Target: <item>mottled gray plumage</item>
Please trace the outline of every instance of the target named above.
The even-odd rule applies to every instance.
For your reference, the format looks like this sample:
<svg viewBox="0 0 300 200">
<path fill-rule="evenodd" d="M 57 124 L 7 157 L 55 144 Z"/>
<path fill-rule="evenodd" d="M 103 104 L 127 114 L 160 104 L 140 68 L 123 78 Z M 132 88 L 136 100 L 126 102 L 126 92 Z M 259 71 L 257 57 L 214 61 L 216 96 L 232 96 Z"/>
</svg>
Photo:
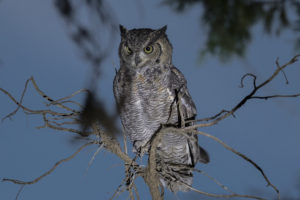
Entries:
<svg viewBox="0 0 300 200">
<path fill-rule="evenodd" d="M 180 123 L 180 116 L 178 110 L 178 101 L 182 102 L 182 108 L 184 119 L 194 119 L 196 115 L 196 108 L 188 91 L 186 81 L 183 75 L 172 63 L 172 47 L 165 33 L 166 26 L 158 30 L 146 29 L 136 29 L 128 30 L 120 25 L 121 37 L 121 42 L 119 47 L 120 67 L 114 80 L 114 92 L 124 130 L 134 145 L 134 150 L 142 155 L 149 150 L 149 141 L 155 132 L 157 132 L 162 125 L 175 125 Z M 166 133 L 163 137 L 157 149 L 157 170 L 163 185 L 167 186 L 172 192 L 181 191 L 189 191 L 185 184 L 192 185 L 192 170 L 198 161 L 205 163 L 209 162 L 209 157 L 205 150 L 198 146 L 198 136 L 191 133 L 187 135 L 170 133 Z"/>
</svg>

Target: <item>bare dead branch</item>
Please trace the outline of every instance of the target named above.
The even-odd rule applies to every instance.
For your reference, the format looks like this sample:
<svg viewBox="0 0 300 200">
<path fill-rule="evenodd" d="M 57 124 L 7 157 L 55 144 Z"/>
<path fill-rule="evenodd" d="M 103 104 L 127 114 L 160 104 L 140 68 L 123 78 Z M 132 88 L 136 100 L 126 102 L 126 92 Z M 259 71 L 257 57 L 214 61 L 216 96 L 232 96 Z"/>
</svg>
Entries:
<svg viewBox="0 0 300 200">
<path fill-rule="evenodd" d="M 293 95 L 277 95 L 263 96 L 254 96 L 250 98 L 253 99 L 263 99 L 267 100 L 271 98 L 288 98 L 299 97 L 300 95 L 300 94 L 295 94 Z"/>
<path fill-rule="evenodd" d="M 0 92 L 1 91 L 9 97 L 17 106 L 21 108 L 25 111 L 27 111 L 24 113 L 31 114 L 49 114 L 55 116 L 55 115 L 58 116 L 64 117 L 68 116 L 72 116 L 74 114 L 72 113 L 65 113 L 55 112 L 51 110 L 32 110 L 24 106 L 19 102 L 8 92 L 2 88 L 0 88 Z M 16 110 L 6 116 L 3 119 L 2 117 L 2 121 L 6 119 L 11 117 L 17 113 L 15 111 L 19 111 L 17 109 Z"/>
<path fill-rule="evenodd" d="M 137 200 L 140 200 L 139 194 L 137 189 L 135 183 L 133 183 L 133 189 L 134 189 Z"/>
<path fill-rule="evenodd" d="M 244 87 L 244 83 L 243 83 L 245 78 L 248 77 L 252 77 L 253 79 L 253 88 L 256 88 L 256 78 L 257 78 L 254 74 L 250 73 L 246 73 L 248 74 L 243 75 L 240 82 L 240 87 L 243 88 Z"/>
<path fill-rule="evenodd" d="M 50 128 L 55 130 L 71 132 L 82 135 L 83 133 L 79 130 L 67 127 L 63 127 L 63 125 L 79 124 L 80 120 L 74 117 L 80 113 L 75 110 L 69 109 L 63 104 L 70 102 L 70 98 L 81 92 L 89 92 L 86 90 L 80 90 L 76 92 L 69 96 L 60 99 L 55 101 L 43 92 L 39 88 L 32 76 L 31 78 L 26 81 L 25 88 L 22 94 L 21 99 L 19 103 L 9 92 L 1 88 L 0 88 L 2 92 L 8 96 L 14 102 L 18 105 L 17 109 L 9 115 L 9 117 L 14 115 L 18 110 L 20 108 L 22 108 L 26 114 L 38 114 L 42 116 L 45 124 L 37 128 Z M 28 85 L 30 81 L 32 82 L 36 91 L 45 99 L 51 103 L 47 105 L 50 106 L 54 105 L 59 107 L 68 111 L 74 112 L 69 114 L 63 113 L 55 112 L 51 110 L 32 110 L 22 105 L 22 101 Z M 125 164 L 130 165 L 139 175 L 143 174 L 143 169 L 139 167 L 139 165 L 126 154 L 128 153 L 123 153 L 117 140 L 100 130 L 100 126 L 95 125 L 91 133 L 87 134 L 93 134 L 100 137 L 103 141 L 102 146 L 106 146 L 104 147 L 124 160 Z M 44 177 L 51 173 L 61 163 L 68 160 L 72 159 L 81 149 L 79 149 L 76 153 L 71 156 L 56 163 L 55 166 L 45 173 L 32 181 L 27 182 L 13 179 L 3 179 L 3 181 L 8 181 L 23 185 L 28 184 L 33 184 L 37 182 Z M 73 121 L 63 121 L 69 119 Z M 49 113 L 52 117 L 48 118 Z M 131 183 L 130 188 L 131 186 L 135 183 Z M 137 191 L 134 192 L 138 195 Z M 90 143 L 96 143 L 94 141 Z M 94 154 L 93 158 L 96 156 Z"/>
<path fill-rule="evenodd" d="M 88 164 L 88 168 L 91 166 L 95 158 L 100 151 L 103 147 L 103 144 L 100 142 L 99 141 L 100 145 L 99 146 L 93 155 Z"/>
<path fill-rule="evenodd" d="M 239 102 L 236 106 L 231 109 L 231 111 L 227 112 L 224 114 L 218 117 L 212 121 L 208 123 L 198 124 L 185 128 L 185 129 L 189 129 L 191 130 L 197 128 L 203 127 L 207 127 L 215 125 L 220 121 L 228 117 L 233 114 L 240 108 L 249 100 L 253 98 L 257 91 L 272 81 L 278 74 L 278 73 L 284 69 L 288 66 L 298 61 L 298 57 L 300 57 L 300 54 L 297 55 L 293 57 L 293 58 L 283 65 L 281 66 L 277 66 L 277 68 L 269 78 L 263 82 L 261 84 L 257 85 L 256 80 L 256 76 L 252 74 L 249 73 L 245 75 L 241 78 L 241 86 L 243 86 L 243 81 L 245 77 L 249 76 L 253 77 L 253 87 L 252 91 Z M 300 95 L 295 95 L 293 96 L 289 96 L 292 97 L 297 97 Z"/>
<path fill-rule="evenodd" d="M 132 166 L 127 164 L 125 164 L 125 175 L 126 175 L 122 182 L 118 187 L 111 198 L 109 199 L 113 199 L 118 196 L 126 190 L 129 192 L 129 197 L 134 200 L 133 190 L 135 190 L 135 193 L 137 197 L 138 200 L 139 198 L 139 196 L 137 191 L 136 188 L 134 181 L 136 177 L 136 174 L 132 174 L 135 172 L 132 172 Z"/>
<path fill-rule="evenodd" d="M 136 177 L 135 174 L 132 178 L 132 179 L 131 183 L 127 186 L 127 190 L 128 190 L 130 194 L 130 198 L 134 200 L 135 199 L 133 193 L 134 189 L 135 190 L 135 194 L 138 195 L 134 181 L 135 181 Z M 139 196 L 136 197 L 139 199 Z"/>
<path fill-rule="evenodd" d="M 125 181 L 124 179 L 122 182 L 118 187 L 111 198 L 109 199 L 112 200 L 116 197 L 117 197 L 122 193 L 124 192 L 126 188 L 125 187 L 124 185 Z"/>
<path fill-rule="evenodd" d="M 157 146 L 161 139 L 163 135 L 163 134 L 173 132 L 171 133 L 178 134 L 186 134 L 190 132 L 192 132 L 196 134 L 202 135 L 214 140 L 220 144 L 225 148 L 242 158 L 254 166 L 261 174 L 264 178 L 268 185 L 266 186 L 271 186 L 275 191 L 277 194 L 278 199 L 280 199 L 280 193 L 276 186 L 273 185 L 265 174 L 261 167 L 245 155 L 237 151 L 228 145 L 218 138 L 205 132 L 183 128 L 168 127 L 164 127 L 158 132 L 157 132 L 152 141 L 150 146 L 150 150 L 148 164 L 148 172 L 151 170 L 150 174 L 157 173 L 155 170 L 156 168 L 156 150 Z M 155 195 L 158 195 L 154 198 L 158 198 L 159 192 L 158 186 L 156 185 L 152 185 L 152 189 L 149 185 L 152 197 Z M 251 198 L 253 197 L 248 195 L 244 195 L 238 196 L 238 194 L 233 193 L 235 194 L 233 194 L 229 196 L 213 196 L 216 197 L 230 198 L 233 197 L 242 197 Z M 146 180 L 151 184 L 154 184 L 153 182 L 159 180 L 153 176 L 152 176 L 150 180 Z M 206 192 L 202 192 L 202 194 L 206 194 Z"/>
<path fill-rule="evenodd" d="M 281 70 L 282 74 L 283 74 L 286 81 L 286 84 L 289 84 L 289 82 L 285 73 L 284 70 Z M 277 57 L 276 62 L 275 61 L 277 68 L 280 68 L 279 59 L 279 57 Z"/>
<path fill-rule="evenodd" d="M 71 100 L 66 101 L 68 100 L 64 101 L 56 102 L 54 104 L 54 102 L 46 105 L 48 106 L 55 105 L 59 103 L 60 104 L 67 104 L 68 103 L 76 105 L 80 108 L 82 109 L 85 107 L 83 105 L 75 101 L 69 101 Z"/>
<path fill-rule="evenodd" d="M 243 195 L 234 193 L 232 194 L 215 194 L 206 192 L 196 189 L 189 185 L 183 182 L 180 182 L 185 185 L 191 190 L 200 194 L 211 197 L 220 198 L 245 198 L 252 199 L 263 200 L 267 200 L 265 199 L 260 197 L 249 195 Z"/>
<path fill-rule="evenodd" d="M 277 71 L 276 69 L 275 72 L 270 76 L 271 77 L 256 87 L 259 89 L 264 86 L 270 82 L 277 76 L 279 72 L 286 68 L 288 66 L 298 61 L 298 57 L 300 57 L 300 54 L 299 54 L 295 56 L 289 61 L 285 64 L 281 66 L 278 65 L 277 67 Z"/>
<path fill-rule="evenodd" d="M 20 189 L 19 189 L 15 198 L 15 200 L 19 200 L 18 199 L 21 193 L 25 186 L 26 185 L 21 185 Z"/>
<path fill-rule="evenodd" d="M 63 131 L 67 132 L 76 133 L 80 135 L 93 134 L 93 132 L 84 132 L 76 129 L 63 127 L 59 126 L 52 125 L 46 117 L 46 114 L 44 113 L 42 113 L 43 119 L 45 123 L 43 126 L 36 127 L 39 129 L 44 128 L 50 128 L 56 130 Z"/>
<path fill-rule="evenodd" d="M 17 113 L 17 112 L 21 106 L 25 93 L 26 92 L 29 81 L 28 79 L 25 84 L 24 90 L 23 91 L 19 102 L 20 102 L 15 110 L 3 118 L 2 121 L 3 121 L 7 118 L 9 118 Z M 4 91 L 4 90 L 0 88 L 1 90 L 2 91 L 8 95 L 10 97 L 12 97 L 9 93 Z"/>
<path fill-rule="evenodd" d="M 15 179 L 5 178 L 2 179 L 2 182 L 11 182 L 15 184 L 26 185 L 28 185 L 36 183 L 43 178 L 47 176 L 53 172 L 61 163 L 66 162 L 70 160 L 75 157 L 78 153 L 86 147 L 92 144 L 96 144 L 98 142 L 94 141 L 91 141 L 93 142 L 89 142 L 83 145 L 79 148 L 78 147 L 77 151 L 70 156 L 59 161 L 55 163 L 53 167 L 49 170 L 40 176 L 35 179 L 31 181 L 24 181 Z"/>
<path fill-rule="evenodd" d="M 134 200 L 134 196 L 132 190 L 131 189 L 129 190 L 130 198 L 132 200 Z"/>
<path fill-rule="evenodd" d="M 51 117 L 53 116 L 48 116 L 48 120 L 57 121 L 61 121 L 69 119 L 71 120 L 75 120 L 79 121 L 78 117 L 77 119 L 76 116 L 70 115 L 66 115 L 68 116 L 57 116 Z"/>
<path fill-rule="evenodd" d="M 205 172 L 201 170 L 193 168 L 192 170 L 197 172 L 207 177 L 217 184 L 219 186 L 224 190 L 231 193 L 235 193 L 233 191 L 228 188 L 228 187 L 221 183 L 217 180 L 211 176 L 209 175 Z"/>
<path fill-rule="evenodd" d="M 226 110 L 221 110 L 220 112 L 215 115 L 214 116 L 200 119 L 192 120 L 187 120 L 186 123 L 197 122 L 206 121 L 210 121 L 215 119 L 225 113 L 231 112 Z"/>
<path fill-rule="evenodd" d="M 122 182 L 118 187 L 111 198 L 109 199 L 112 200 L 117 197 L 126 190 L 126 187 L 124 186 L 125 180 L 122 181 Z"/>
<path fill-rule="evenodd" d="M 93 127 L 93 133 L 98 134 L 100 137 L 103 144 L 105 148 L 120 158 L 127 164 L 130 164 L 135 167 L 139 167 L 139 165 L 126 154 L 122 151 L 120 146 L 117 140 L 107 133 L 104 132 L 99 129 L 99 125 L 98 127 L 97 124 L 93 124 L 92 129 Z"/>
<path fill-rule="evenodd" d="M 194 132 L 200 135 L 202 135 L 212 139 L 219 143 L 225 148 L 242 158 L 254 166 L 261 174 L 264 178 L 268 185 L 266 186 L 271 186 L 275 191 L 277 194 L 278 199 L 280 199 L 280 193 L 276 186 L 272 184 L 268 178 L 265 174 L 261 167 L 245 155 L 237 151 L 228 145 L 218 138 L 214 136 L 207 133 L 201 131 L 197 131 L 195 130 Z"/>
<path fill-rule="evenodd" d="M 60 122 L 52 121 L 50 122 L 49 118 L 48 117 L 49 122 L 54 124 L 57 126 L 70 125 L 76 125 L 74 124 L 78 125 L 81 123 L 77 120 L 76 119 L 72 121 L 68 121 Z"/>
<path fill-rule="evenodd" d="M 84 92 L 89 93 L 90 91 L 86 89 L 81 89 L 77 91 L 76 91 L 70 95 L 59 99 L 51 102 L 52 103 L 47 104 L 50 106 L 50 105 L 54 105 L 58 103 L 61 103 L 68 99 L 70 99 L 77 95 L 78 94 L 82 93 Z M 74 102 L 72 103 L 78 104 L 78 102 Z M 33 80 L 33 77 L 32 78 Z"/>
<path fill-rule="evenodd" d="M 79 112 L 66 106 L 62 104 L 57 102 L 45 94 L 38 86 L 35 81 L 33 77 L 31 77 L 27 80 L 31 81 L 34 87 L 40 96 L 42 96 L 42 97 L 50 102 L 56 102 L 55 105 L 59 107 L 64 109 L 73 113 L 77 113 Z"/>
<path fill-rule="evenodd" d="M 163 198 L 162 194 L 160 191 L 161 186 L 160 183 L 156 169 L 156 153 L 157 147 L 161 140 L 164 133 L 167 128 L 161 128 L 154 136 L 154 138 L 152 135 L 150 146 L 148 162 L 148 165 L 145 171 L 145 175 L 144 179 L 150 190 L 150 191 L 152 198 L 153 199 L 158 200 L 162 200 Z"/>
</svg>

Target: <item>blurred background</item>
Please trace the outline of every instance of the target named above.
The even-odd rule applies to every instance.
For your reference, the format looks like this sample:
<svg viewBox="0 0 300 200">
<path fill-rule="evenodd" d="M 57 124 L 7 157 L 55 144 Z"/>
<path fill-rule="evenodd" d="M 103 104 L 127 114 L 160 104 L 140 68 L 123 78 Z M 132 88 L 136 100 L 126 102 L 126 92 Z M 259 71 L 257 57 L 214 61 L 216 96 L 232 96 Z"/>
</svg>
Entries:
<svg viewBox="0 0 300 200">
<path fill-rule="evenodd" d="M 93 91 L 93 99 L 100 108 L 91 109 L 102 116 L 108 116 L 112 125 L 120 128 L 120 121 L 115 118 L 116 114 L 112 86 L 115 70 L 119 68 L 118 47 L 120 40 L 118 25 L 121 24 L 127 28 L 159 28 L 167 24 L 167 34 L 173 46 L 173 62 L 184 74 L 188 82 L 188 87 L 198 110 L 198 118 L 210 117 L 223 109 L 229 110 L 251 91 L 252 79 L 245 80 L 245 88 L 240 88 L 240 78 L 246 73 L 256 74 L 258 83 L 268 78 L 276 68 L 275 62 L 278 57 L 280 65 L 285 63 L 300 51 L 300 2 L 295 0 L 265 1 L 230 0 L 226 1 L 210 0 L 159 0 L 155 1 L 137 0 L 118 1 L 90 0 L 81 1 L 63 0 L 29 0 L 25 1 L 9 0 L 1 0 L 0 5 L 0 87 L 8 91 L 16 98 L 20 99 L 26 80 L 32 75 L 42 90 L 53 99 L 58 99 L 68 95 L 82 88 L 88 88 Z M 200 129 L 219 138 L 260 165 L 273 184 L 279 188 L 282 198 L 292 200 L 300 199 L 300 98 L 284 98 L 286 99 L 251 100 L 231 117 L 212 127 Z M 15 116 L 0 123 L 0 178 L 12 178 L 28 181 L 37 177 L 52 167 L 55 162 L 73 153 L 85 141 L 75 138 L 75 134 L 46 129 L 36 129 L 44 123 L 40 116 L 27 115 L 20 111 Z M 123 162 L 117 157 L 104 149 L 98 154 L 92 165 L 88 168 L 88 164 L 97 149 L 97 145 L 88 147 L 70 161 L 60 166 L 50 175 L 33 185 L 25 186 L 18 199 L 107 199 L 111 198 L 125 176 Z M 197 164 L 197 168 L 206 172 L 237 193 L 254 195 L 272 199 L 276 197 L 275 193 L 266 183 L 258 171 L 251 165 L 208 138 L 200 136 L 199 143 L 210 153 L 211 161 L 208 165 Z M 289 84 L 287 84 L 283 74 L 279 74 L 274 80 L 260 91 L 258 95 L 291 94 L 300 93 L 300 62 L 288 67 L 285 71 Z M 220 194 L 227 193 L 205 176 L 197 174 L 194 179 L 194 187 L 203 191 Z M 23 104 L 32 109 L 45 109 L 45 102 L 30 85 L 24 98 Z M 0 199 L 15 199 L 20 186 L 7 182 L 0 182 Z M 0 118 L 4 117 L 15 109 L 16 105 L 4 94 L 0 92 Z M 166 190 L 165 199 L 212 199 L 193 192 L 173 194 Z M 136 183 L 141 199 L 150 199 L 149 190 L 140 177 Z M 124 192 L 116 199 L 129 199 L 129 192 Z M 85 103 L 87 98 L 80 94 L 75 100 Z M 148 164 L 144 158 L 141 163 Z"/>
</svg>

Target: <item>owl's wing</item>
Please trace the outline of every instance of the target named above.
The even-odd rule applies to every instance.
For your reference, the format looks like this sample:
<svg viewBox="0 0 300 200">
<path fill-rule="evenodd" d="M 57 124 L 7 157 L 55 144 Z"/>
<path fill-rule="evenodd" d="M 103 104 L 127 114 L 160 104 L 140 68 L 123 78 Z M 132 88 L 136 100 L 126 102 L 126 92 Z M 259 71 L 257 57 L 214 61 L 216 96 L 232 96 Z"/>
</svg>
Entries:
<svg viewBox="0 0 300 200">
<path fill-rule="evenodd" d="M 119 98 L 118 83 L 119 78 L 120 74 L 119 76 L 120 72 L 118 71 L 116 71 L 116 74 L 114 78 L 113 85 L 113 90 L 116 101 L 117 105 L 118 104 Z"/>
<path fill-rule="evenodd" d="M 116 74 L 114 78 L 113 85 L 113 90 L 115 98 L 118 111 L 121 111 L 118 109 L 122 108 L 125 100 L 124 99 L 124 90 L 123 92 L 124 86 L 124 80 L 122 78 L 122 74 L 123 72 L 120 68 L 117 72 L 116 70 Z"/>
<path fill-rule="evenodd" d="M 171 76 L 172 88 L 181 94 L 176 97 L 180 97 L 179 101 L 181 101 L 183 114 L 185 118 L 185 120 L 193 120 L 196 118 L 197 112 L 196 107 L 191 97 L 187 88 L 187 84 L 186 80 L 183 75 L 177 68 L 173 66 L 171 69 L 172 74 Z M 208 154 L 203 148 L 198 145 L 198 139 L 197 135 L 193 135 L 195 139 L 196 140 L 189 140 L 188 143 L 190 151 L 194 160 L 194 163 L 198 161 L 204 163 L 208 163 L 210 159 Z M 186 124 L 186 126 L 194 125 L 191 122 L 190 124 Z"/>
<path fill-rule="evenodd" d="M 181 101 L 182 105 L 183 112 L 185 119 L 193 119 L 196 117 L 197 113 L 196 107 L 191 97 L 187 88 L 187 83 L 183 75 L 177 68 L 173 66 L 171 69 L 171 86 L 172 90 L 177 92 L 181 94 L 176 96 L 181 98 L 179 100 Z"/>
</svg>

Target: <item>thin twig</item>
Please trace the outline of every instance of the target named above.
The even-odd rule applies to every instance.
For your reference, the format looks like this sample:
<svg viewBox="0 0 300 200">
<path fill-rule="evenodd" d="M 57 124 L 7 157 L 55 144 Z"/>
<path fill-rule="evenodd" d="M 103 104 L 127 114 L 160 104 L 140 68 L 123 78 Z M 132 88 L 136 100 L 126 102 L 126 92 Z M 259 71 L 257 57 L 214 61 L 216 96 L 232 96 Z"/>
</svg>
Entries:
<svg viewBox="0 0 300 200">
<path fill-rule="evenodd" d="M 281 70 L 282 74 L 283 74 L 286 81 L 286 84 L 289 84 L 289 82 L 285 73 L 284 70 Z M 279 59 L 279 57 L 277 57 L 276 61 L 276 65 L 279 69 L 280 68 Z"/>
<path fill-rule="evenodd" d="M 47 104 L 47 106 L 49 106 L 59 104 L 64 104 L 68 103 L 76 105 L 82 109 L 85 107 L 81 104 L 75 101 L 67 100 L 69 101 L 64 101 L 53 103 Z M 76 113 L 81 113 L 79 111 Z"/>
<path fill-rule="evenodd" d="M 86 92 L 89 93 L 89 90 L 85 89 L 81 89 L 76 91 L 70 95 L 59 99 L 51 102 L 51 103 L 48 104 L 48 106 L 58 104 L 56 103 L 61 103 L 65 100 L 69 99 L 75 96 L 80 93 Z M 78 103 L 76 102 L 75 102 L 76 104 Z"/>
<path fill-rule="evenodd" d="M 29 79 L 32 83 L 34 87 L 39 94 L 40 95 L 44 98 L 50 102 L 55 102 L 55 100 L 54 100 L 45 94 L 38 86 L 35 81 L 33 77 L 30 77 Z M 60 103 L 56 102 L 55 105 L 68 111 L 71 111 L 73 113 L 77 113 L 79 112 L 66 106 Z"/>
<path fill-rule="evenodd" d="M 246 73 L 248 74 L 243 75 L 241 79 L 240 86 L 242 89 L 244 87 L 244 83 L 243 83 L 245 78 L 248 77 L 248 76 L 253 78 L 253 88 L 257 87 L 256 86 L 256 78 L 257 78 L 254 74 L 250 73 Z"/>
<path fill-rule="evenodd" d="M 249 195 L 243 195 L 234 193 L 232 194 L 215 194 L 206 192 L 196 189 L 189 185 L 183 182 L 180 182 L 183 184 L 191 190 L 195 192 L 199 193 L 203 195 L 217 198 L 238 198 L 236 197 L 243 198 L 253 199 L 262 200 L 267 200 L 265 199 L 260 197 Z"/>
<path fill-rule="evenodd" d="M 133 175 L 131 183 L 128 185 L 126 183 L 127 187 L 128 192 L 129 190 L 130 198 L 133 200 L 135 199 L 133 193 L 133 189 L 134 191 L 133 186 L 135 187 L 135 186 L 134 182 L 136 177 L 137 176 Z"/>
<path fill-rule="evenodd" d="M 92 164 L 95 158 L 100 151 L 103 147 L 103 144 L 100 142 L 99 146 L 96 151 L 93 155 L 88 164 L 88 166 L 87 171 L 88 169 Z"/>
<path fill-rule="evenodd" d="M 74 153 L 70 156 L 59 161 L 55 163 L 53 167 L 49 170 L 40 176 L 35 179 L 31 181 L 24 181 L 15 179 L 5 178 L 2 179 L 3 182 L 11 182 L 15 184 L 28 185 L 33 184 L 39 181 L 43 178 L 47 176 L 53 172 L 61 163 L 66 162 L 70 160 L 76 156 L 79 152 L 89 145 L 98 143 L 95 141 L 91 141 L 93 142 L 89 142 L 83 145 Z"/>
<path fill-rule="evenodd" d="M 16 104 L 25 111 L 28 113 L 26 114 L 49 114 L 55 116 L 59 116 L 63 117 L 70 116 L 74 115 L 74 113 L 65 113 L 55 112 L 51 110 L 32 110 L 24 106 L 19 102 L 7 91 L 2 88 L 0 88 L 0 92 L 1 91 L 5 94 Z M 2 117 L 2 121 L 9 117 L 10 117 L 15 114 L 15 111 L 13 111 L 13 112 L 9 114 L 3 118 Z"/>
<path fill-rule="evenodd" d="M 126 187 L 125 189 L 124 183 L 125 185 L 125 181 L 123 178 L 122 182 L 118 187 L 111 198 L 109 199 L 112 200 L 116 197 L 118 196 L 125 191 Z"/>
<path fill-rule="evenodd" d="M 15 198 L 15 200 L 18 200 L 19 197 L 25 186 L 26 185 L 21 185 L 19 189 Z"/>
<path fill-rule="evenodd" d="M 186 123 L 191 123 L 205 121 L 210 121 L 215 119 L 220 116 L 224 113 L 226 113 L 231 112 L 226 110 L 221 110 L 220 112 L 215 115 L 214 116 L 200 119 L 192 120 L 186 120 Z"/>
<path fill-rule="evenodd" d="M 226 186 L 221 183 L 217 180 L 211 176 L 209 175 L 205 172 L 201 170 L 193 168 L 192 170 L 204 175 L 210 179 L 223 189 L 228 192 L 233 193 L 235 193 L 231 190 Z"/>
<path fill-rule="evenodd" d="M 123 160 L 126 164 L 129 164 L 135 167 L 139 168 L 140 166 L 126 154 L 123 152 L 117 140 L 107 133 L 104 132 L 100 130 L 99 126 L 97 124 L 93 124 L 92 127 L 93 131 L 91 131 L 95 134 L 98 134 L 101 138 L 101 142 L 103 143 L 105 148 L 113 153 Z"/>
<path fill-rule="evenodd" d="M 135 192 L 137 200 L 140 200 L 139 194 L 135 184 L 133 181 L 133 188 Z"/>
<path fill-rule="evenodd" d="M 131 200 L 134 200 L 134 196 L 132 190 L 130 188 L 129 193 L 129 195 Z"/>
<path fill-rule="evenodd" d="M 21 104 L 22 104 L 25 93 L 26 92 L 29 81 L 28 79 L 25 84 L 25 86 L 20 99 L 19 104 L 16 105 L 18 105 L 16 109 L 12 112 L 3 118 L 2 121 L 3 121 L 7 118 L 9 118 L 17 113 L 17 112 L 21 106 Z M 2 88 L 1 92 L 2 91 L 8 95 L 9 97 L 13 97 L 7 92 L 5 92 Z"/>
<path fill-rule="evenodd" d="M 295 94 L 293 95 L 277 95 L 263 96 L 254 96 L 250 98 L 253 99 L 264 99 L 266 100 L 272 98 L 286 98 L 299 97 L 300 95 L 300 94 Z"/>
<path fill-rule="evenodd" d="M 251 164 L 259 171 L 266 181 L 268 185 L 269 186 L 270 186 L 276 191 L 278 198 L 279 200 L 280 198 L 280 193 L 276 186 L 272 184 L 268 178 L 265 174 L 261 167 L 245 155 L 237 151 L 228 145 L 223 142 L 223 141 L 216 137 L 207 133 L 200 131 L 195 131 L 197 130 L 193 131 L 198 134 L 203 135 L 214 140 L 219 143 L 227 149 L 235 154 L 239 156 Z"/>
<path fill-rule="evenodd" d="M 268 185 L 269 186 L 270 186 L 274 189 L 277 194 L 278 199 L 280 199 L 280 193 L 276 186 L 273 185 L 265 174 L 261 167 L 249 158 L 243 154 L 237 151 L 228 145 L 218 138 L 214 136 L 204 132 L 195 130 L 191 130 L 184 128 L 164 127 L 157 133 L 156 134 L 151 145 L 151 149 L 155 147 L 157 147 L 158 144 L 163 134 L 173 132 L 171 133 L 178 134 L 183 134 L 192 132 L 196 134 L 202 135 L 212 139 L 219 143 L 225 148 L 242 158 L 251 164 L 259 171 L 266 181 Z M 151 157 L 151 154 L 155 154 L 154 148 L 152 153 L 150 150 L 148 168 L 152 167 L 151 166 L 150 164 L 151 160 L 153 166 L 153 162 L 155 162 L 155 157 Z M 234 196 L 230 196 L 227 198 L 232 197 L 236 197 Z M 156 162 L 155 165 L 156 167 Z"/>
<path fill-rule="evenodd" d="M 58 126 L 52 125 L 46 117 L 46 114 L 44 113 L 42 113 L 43 119 L 45 124 L 42 126 L 36 127 L 39 129 L 46 128 L 50 128 L 56 130 L 63 131 L 67 132 L 76 133 L 80 135 L 85 135 L 94 134 L 94 132 L 83 132 L 79 130 L 71 128 L 69 128 Z"/>
<path fill-rule="evenodd" d="M 79 125 L 81 123 L 77 120 L 69 121 L 62 122 L 50 121 L 48 117 L 49 123 L 52 123 L 56 125 L 56 126 L 69 125 L 75 125 L 75 124 Z"/>
<path fill-rule="evenodd" d="M 279 72 L 286 68 L 288 66 L 296 62 L 300 56 L 300 54 L 299 54 L 295 56 L 289 61 L 285 64 L 281 66 L 277 67 L 277 68 L 269 78 L 260 84 L 258 86 L 256 83 L 256 76 L 252 74 L 249 73 L 243 76 L 241 80 L 241 86 L 243 86 L 243 79 L 248 76 L 254 77 L 253 78 L 253 88 L 251 92 L 246 96 L 230 111 L 220 116 L 214 120 L 208 123 L 198 124 L 184 128 L 191 130 L 202 127 L 207 127 L 215 125 L 220 121 L 226 118 L 231 115 L 232 115 L 240 108 L 249 100 L 255 95 L 258 90 L 266 85 L 270 82 L 277 76 Z"/>
</svg>

